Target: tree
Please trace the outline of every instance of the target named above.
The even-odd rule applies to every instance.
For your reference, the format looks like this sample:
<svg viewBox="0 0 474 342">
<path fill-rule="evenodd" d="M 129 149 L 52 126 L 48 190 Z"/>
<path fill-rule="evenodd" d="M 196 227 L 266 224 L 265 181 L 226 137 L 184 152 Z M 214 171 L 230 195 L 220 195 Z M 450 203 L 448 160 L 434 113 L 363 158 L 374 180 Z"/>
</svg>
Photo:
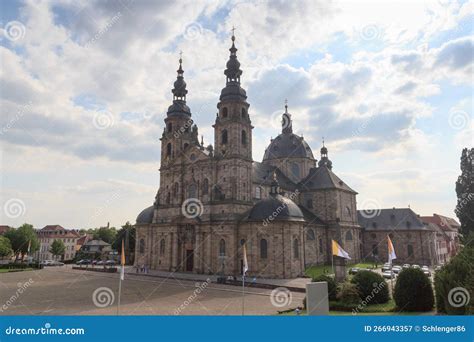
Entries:
<svg viewBox="0 0 474 342">
<path fill-rule="evenodd" d="M 65 246 L 62 240 L 58 239 L 55 239 L 51 245 L 49 252 L 55 256 L 60 256 L 64 255 L 65 250 Z"/>
<path fill-rule="evenodd" d="M 26 223 L 16 229 L 12 229 L 6 232 L 4 235 L 6 237 L 10 240 L 12 248 L 17 261 L 20 255 L 22 261 L 24 257 L 28 252 L 29 247 L 29 253 L 31 254 L 39 249 L 39 242 L 35 230 L 32 225 Z"/>
<path fill-rule="evenodd" d="M 430 279 L 419 269 L 409 268 L 401 271 L 398 276 L 395 287 L 393 297 L 399 311 L 431 311 L 434 304 L 434 298 L 433 291 Z"/>
<path fill-rule="evenodd" d="M 0 257 L 7 257 L 13 254 L 13 250 L 12 249 L 10 240 L 6 237 L 4 236 L 0 236 Z"/>
<path fill-rule="evenodd" d="M 465 148 L 462 152 L 460 165 L 461 173 L 456 183 L 456 191 L 458 200 L 455 212 L 461 223 L 461 232 L 464 237 L 468 237 L 470 233 L 474 233 L 474 148 L 469 149 Z"/>
<path fill-rule="evenodd" d="M 98 229 L 94 229 L 92 232 L 93 235 L 93 239 L 100 240 L 102 240 L 110 244 L 114 242 L 117 232 L 115 228 L 113 227 L 102 227 Z"/>
<path fill-rule="evenodd" d="M 126 259 L 128 263 L 131 263 L 134 255 L 135 247 L 136 230 L 134 226 L 127 221 L 117 233 L 115 240 L 112 244 L 112 248 L 120 254 L 122 247 L 122 240 L 124 241 L 125 253 Z"/>
</svg>

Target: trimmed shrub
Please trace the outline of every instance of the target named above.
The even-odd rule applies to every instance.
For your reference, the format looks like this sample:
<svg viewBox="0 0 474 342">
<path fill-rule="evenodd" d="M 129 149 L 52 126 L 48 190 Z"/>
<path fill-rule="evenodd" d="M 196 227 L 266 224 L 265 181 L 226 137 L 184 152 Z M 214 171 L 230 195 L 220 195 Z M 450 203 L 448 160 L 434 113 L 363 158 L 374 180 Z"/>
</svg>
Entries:
<svg viewBox="0 0 474 342">
<path fill-rule="evenodd" d="M 351 304 L 358 304 L 360 301 L 360 294 L 358 289 L 356 285 L 352 283 L 347 282 L 342 284 L 341 284 L 337 297 L 338 301 L 339 301 L 344 304 L 350 305 Z"/>
<path fill-rule="evenodd" d="M 332 277 L 325 275 L 319 275 L 321 276 L 314 277 L 311 282 L 327 282 L 328 286 L 328 296 L 329 300 L 336 300 L 337 298 L 337 285 L 336 281 Z"/>
<path fill-rule="evenodd" d="M 474 263 L 474 248 L 470 246 L 465 246 L 462 251 L 440 270 L 435 273 L 434 284 L 436 296 L 436 308 L 439 313 L 445 313 L 451 315 L 469 315 L 474 314 L 474 296 L 468 296 L 474 292 L 474 273 L 472 267 Z"/>
<path fill-rule="evenodd" d="M 360 294 L 360 299 L 367 302 L 369 304 L 380 304 L 388 302 L 389 298 L 388 284 L 380 274 L 370 271 L 360 271 L 352 278 L 351 283 L 355 284 Z"/>
<path fill-rule="evenodd" d="M 394 291 L 394 299 L 398 310 L 403 311 L 431 311 L 434 304 L 434 297 L 430 279 L 419 269 L 408 268 L 401 271 L 398 276 Z"/>
</svg>

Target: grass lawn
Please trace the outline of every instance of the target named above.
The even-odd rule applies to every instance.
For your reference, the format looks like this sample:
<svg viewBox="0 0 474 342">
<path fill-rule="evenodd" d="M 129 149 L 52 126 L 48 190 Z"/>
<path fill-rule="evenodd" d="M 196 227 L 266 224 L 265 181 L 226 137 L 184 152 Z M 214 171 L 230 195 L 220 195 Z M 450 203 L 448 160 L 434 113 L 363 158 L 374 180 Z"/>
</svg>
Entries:
<svg viewBox="0 0 474 342">
<path fill-rule="evenodd" d="M 15 269 L 0 269 L 0 273 L 16 272 L 27 271 L 31 271 L 34 269 L 32 268 L 24 268 L 18 269 L 19 268 Z"/>
<path fill-rule="evenodd" d="M 306 269 L 304 274 L 312 278 L 322 275 L 327 274 L 332 274 L 332 269 L 331 265 L 319 265 L 315 266 L 312 266 Z M 348 269 L 354 267 L 365 268 L 369 269 L 374 267 L 373 263 L 372 263 L 363 262 L 355 264 L 347 265 L 346 266 L 347 271 Z"/>
</svg>

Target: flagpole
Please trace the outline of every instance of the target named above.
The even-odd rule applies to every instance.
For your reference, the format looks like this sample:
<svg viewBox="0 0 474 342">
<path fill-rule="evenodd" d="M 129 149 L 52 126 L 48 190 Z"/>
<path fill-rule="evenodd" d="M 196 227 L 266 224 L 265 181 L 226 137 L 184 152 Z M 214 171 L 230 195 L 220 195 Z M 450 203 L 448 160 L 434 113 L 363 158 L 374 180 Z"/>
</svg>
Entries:
<svg viewBox="0 0 474 342">
<path fill-rule="evenodd" d="M 334 254 L 332 254 L 332 259 L 331 257 L 332 265 L 332 272 L 335 276 L 334 265 Z"/>
<path fill-rule="evenodd" d="M 121 286 L 122 282 L 121 275 L 120 273 L 119 280 L 119 291 L 118 295 L 117 310 L 117 315 L 119 315 L 120 304 L 121 296 Z M 121 267 L 123 267 L 122 265 Z M 122 270 L 121 271 L 122 273 Z"/>
<path fill-rule="evenodd" d="M 244 311 L 245 301 L 244 303 L 245 295 L 245 272 L 242 276 L 242 316 L 244 315 Z"/>
<path fill-rule="evenodd" d="M 119 315 L 120 306 L 121 296 L 121 288 L 122 280 L 124 277 L 125 258 L 124 251 L 124 240 L 122 240 L 121 260 L 121 266 L 119 278 L 119 289 L 118 293 L 117 310 L 117 315 Z"/>
</svg>

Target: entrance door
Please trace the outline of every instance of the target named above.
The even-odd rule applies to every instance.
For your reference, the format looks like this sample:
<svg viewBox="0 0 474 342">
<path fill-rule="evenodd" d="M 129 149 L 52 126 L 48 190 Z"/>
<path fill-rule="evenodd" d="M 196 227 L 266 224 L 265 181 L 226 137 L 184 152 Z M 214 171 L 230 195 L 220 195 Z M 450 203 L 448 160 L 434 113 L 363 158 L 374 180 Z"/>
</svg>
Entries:
<svg viewBox="0 0 474 342">
<path fill-rule="evenodd" d="M 193 250 L 186 250 L 186 271 L 190 271 L 189 272 L 193 271 L 193 263 L 194 259 Z"/>
</svg>

